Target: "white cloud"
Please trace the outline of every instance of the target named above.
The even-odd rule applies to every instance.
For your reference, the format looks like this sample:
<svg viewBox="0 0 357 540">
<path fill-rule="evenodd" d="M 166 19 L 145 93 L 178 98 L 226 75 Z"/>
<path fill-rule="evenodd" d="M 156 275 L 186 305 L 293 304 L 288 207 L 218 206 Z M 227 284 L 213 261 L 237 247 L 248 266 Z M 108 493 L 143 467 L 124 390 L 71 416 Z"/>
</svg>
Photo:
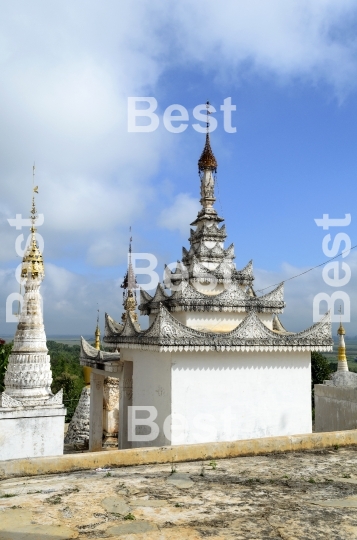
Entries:
<svg viewBox="0 0 357 540">
<path fill-rule="evenodd" d="M 197 199 L 193 198 L 188 193 L 180 193 L 175 198 L 173 204 L 169 207 L 162 210 L 158 220 L 158 225 L 169 230 L 179 230 L 182 235 L 187 235 L 187 232 L 189 223 L 195 219 L 200 206 Z"/>
<path fill-rule="evenodd" d="M 347 293 L 350 299 L 351 305 L 351 323 L 344 323 L 348 335 L 356 336 L 355 323 L 357 316 L 357 290 L 354 276 L 357 276 L 357 252 L 352 252 L 344 261 L 350 266 L 352 273 L 352 277 L 349 283 L 345 286 L 341 288 L 336 288 L 326 285 L 322 277 L 322 271 L 323 267 L 313 270 L 301 276 L 286 282 L 284 286 L 286 306 L 284 313 L 281 317 L 287 329 L 293 331 L 300 331 L 308 327 L 313 324 L 313 301 L 315 296 L 319 293 L 324 292 L 331 296 L 336 290 L 341 290 Z M 300 268 L 294 267 L 287 263 L 283 263 L 280 272 L 269 272 L 259 269 L 255 269 L 255 289 L 259 290 L 271 285 L 281 282 L 308 270 L 308 268 Z M 266 294 L 271 288 L 257 294 Z M 338 302 L 335 306 L 336 313 L 339 307 Z M 324 309 L 323 303 L 320 310 Z M 334 334 L 336 325 L 334 323 Z"/>
<path fill-rule="evenodd" d="M 315 83 L 321 80 L 333 85 L 340 94 L 356 84 L 356 41 L 353 32 L 345 32 L 356 16 L 356 3 L 352 0 L 344 0 L 337 2 L 333 0 L 271 0 L 255 0 L 245 1 L 229 0 L 222 4 L 200 0 L 193 3 L 187 0 L 175 4 L 175 21 L 180 20 L 179 28 L 182 47 L 182 56 L 189 54 L 191 59 L 219 70 L 219 76 L 227 77 L 226 72 L 229 66 L 231 79 L 236 79 L 246 75 L 247 65 L 256 73 L 292 78 L 302 76 Z"/>
<path fill-rule="evenodd" d="M 356 0 L 228 0 L 224 3 L 180 0 L 177 4 L 139 0 L 134 4 L 109 0 L 104 4 L 91 0 L 77 0 L 71 3 L 54 0 L 20 0 L 0 4 L 0 19 L 0 144 L 1 214 L 2 244 L 0 258 L 5 263 L 16 258 L 14 242 L 20 232 L 9 228 L 5 220 L 19 212 L 28 217 L 31 192 L 31 166 L 35 159 L 37 166 L 36 182 L 40 185 L 38 209 L 46 215 L 43 230 L 47 253 L 55 260 L 70 252 L 89 266 L 118 264 L 126 252 L 126 231 L 158 196 L 154 178 L 171 145 L 178 142 L 160 129 L 149 135 L 127 134 L 126 108 L 128 96 L 155 95 L 166 69 L 184 68 L 214 72 L 217 80 L 236 82 L 250 74 L 273 77 L 281 81 L 294 81 L 297 76 L 311 83 L 328 82 L 340 97 L 356 84 L 356 40 L 349 28 L 357 14 Z M 52 332 L 81 331 L 90 320 L 98 298 L 108 310 L 120 312 L 120 299 L 116 283 L 97 281 L 70 272 L 50 264 L 44 285 L 46 317 Z M 185 234 L 199 207 L 197 200 L 186 193 L 179 193 L 168 208 L 162 209 L 158 219 L 158 226 Z M 306 278 L 290 282 L 286 286 L 288 305 L 286 316 L 293 326 L 311 316 L 304 307 L 305 297 L 309 302 L 320 285 L 310 273 Z M 3 271 L 0 277 L 2 301 L 17 283 L 11 275 Z M 258 280 L 277 280 L 273 274 L 257 272 Z M 282 276 L 289 275 L 289 267 L 283 267 Z M 169 194 L 159 201 L 159 211 Z"/>
</svg>

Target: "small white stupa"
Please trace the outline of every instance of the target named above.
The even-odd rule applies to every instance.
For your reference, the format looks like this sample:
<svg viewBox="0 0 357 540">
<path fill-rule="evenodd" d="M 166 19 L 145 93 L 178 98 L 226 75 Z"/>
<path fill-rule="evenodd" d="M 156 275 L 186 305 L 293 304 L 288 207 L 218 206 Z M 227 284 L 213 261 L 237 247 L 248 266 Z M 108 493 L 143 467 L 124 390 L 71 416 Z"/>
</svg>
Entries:
<svg viewBox="0 0 357 540">
<path fill-rule="evenodd" d="M 43 258 L 37 243 L 35 226 L 37 214 L 33 195 L 31 215 L 31 240 L 23 259 L 21 276 L 24 281 L 25 291 L 22 308 L 5 377 L 5 390 L 0 396 L 0 460 L 41 456 L 59 455 L 63 454 L 64 423 L 66 410 L 63 404 L 63 390 L 54 395 L 51 391 L 52 375 L 46 340 L 41 304 L 40 286 L 44 277 L 44 269 Z"/>
</svg>

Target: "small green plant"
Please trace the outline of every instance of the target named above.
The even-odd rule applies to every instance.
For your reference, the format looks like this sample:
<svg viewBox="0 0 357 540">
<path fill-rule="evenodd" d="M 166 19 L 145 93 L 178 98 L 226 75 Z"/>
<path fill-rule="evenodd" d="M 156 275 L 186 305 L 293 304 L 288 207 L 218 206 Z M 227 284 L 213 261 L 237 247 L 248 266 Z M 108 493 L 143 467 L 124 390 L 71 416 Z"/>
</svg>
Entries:
<svg viewBox="0 0 357 540">
<path fill-rule="evenodd" d="M 336 452 L 339 448 L 339 445 L 337 444 L 336 443 L 333 447 Z"/>
<path fill-rule="evenodd" d="M 55 495 L 51 497 L 50 496 L 47 500 L 46 498 L 46 502 L 53 505 L 60 504 L 62 503 L 62 499 L 61 496 L 57 495 Z"/>
<path fill-rule="evenodd" d="M 0 495 L 0 498 L 8 498 L 16 496 L 16 494 L 4 493 L 6 494 Z"/>
<path fill-rule="evenodd" d="M 349 474 L 343 474 L 343 476 L 341 477 L 346 478 L 351 478 L 351 475 Z"/>
<path fill-rule="evenodd" d="M 174 506 L 178 508 L 180 508 L 184 506 L 182 503 L 175 503 L 175 505 Z"/>
<path fill-rule="evenodd" d="M 103 476 L 106 477 L 110 477 L 113 475 L 109 472 L 108 472 Z"/>
<path fill-rule="evenodd" d="M 129 513 L 122 519 L 127 520 L 134 520 L 136 519 L 134 515 L 131 513 Z"/>
<path fill-rule="evenodd" d="M 312 478 L 311 478 L 307 481 L 310 483 L 316 483 L 314 479 Z"/>
<path fill-rule="evenodd" d="M 208 464 L 212 467 L 212 468 L 214 471 L 217 467 L 217 462 L 213 460 Z"/>
<path fill-rule="evenodd" d="M 17 509 L 22 508 L 22 507 L 18 505 L 15 505 L 10 507 L 12 509 Z"/>
</svg>

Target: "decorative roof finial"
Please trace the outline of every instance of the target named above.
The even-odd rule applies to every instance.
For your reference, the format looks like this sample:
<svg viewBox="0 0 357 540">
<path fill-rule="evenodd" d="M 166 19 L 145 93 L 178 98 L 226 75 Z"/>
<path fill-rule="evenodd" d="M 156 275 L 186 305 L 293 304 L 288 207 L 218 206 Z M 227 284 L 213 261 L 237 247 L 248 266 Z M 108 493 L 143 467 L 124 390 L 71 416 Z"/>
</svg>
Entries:
<svg viewBox="0 0 357 540">
<path fill-rule="evenodd" d="M 127 317 L 127 313 L 130 312 L 133 321 L 137 322 L 138 318 L 137 314 L 135 310 L 137 305 L 136 297 L 136 293 L 137 283 L 132 264 L 131 254 L 132 252 L 132 244 L 131 227 L 129 228 L 130 234 L 128 256 L 128 268 L 121 286 L 124 289 L 123 294 L 123 304 L 125 311 L 122 316 L 122 321 L 126 322 L 125 321 Z"/>
<path fill-rule="evenodd" d="M 35 193 L 38 194 L 38 186 L 34 186 L 35 168 L 35 163 L 33 166 L 33 185 L 32 206 L 30 214 L 31 224 L 30 230 L 31 232 L 31 238 L 30 243 L 24 255 L 23 260 L 21 275 L 22 278 L 32 277 L 33 278 L 39 278 L 43 279 L 44 275 L 44 269 L 43 258 L 36 239 L 36 227 L 37 211 L 35 203 Z"/>
<path fill-rule="evenodd" d="M 206 139 L 204 148 L 198 162 L 198 166 L 199 172 L 206 170 L 216 171 L 218 165 L 215 157 L 211 148 L 210 142 L 209 129 L 209 114 L 211 114 L 210 109 L 210 104 L 208 100 L 206 103 L 207 114 L 206 129 Z"/>
<path fill-rule="evenodd" d="M 340 325 L 338 329 L 337 333 L 339 337 L 338 358 L 338 371 L 349 371 L 346 354 L 346 349 L 345 345 L 344 336 L 347 333 L 342 325 L 341 317 L 342 315 L 342 307 L 341 305 L 339 309 L 340 317 Z"/>
</svg>

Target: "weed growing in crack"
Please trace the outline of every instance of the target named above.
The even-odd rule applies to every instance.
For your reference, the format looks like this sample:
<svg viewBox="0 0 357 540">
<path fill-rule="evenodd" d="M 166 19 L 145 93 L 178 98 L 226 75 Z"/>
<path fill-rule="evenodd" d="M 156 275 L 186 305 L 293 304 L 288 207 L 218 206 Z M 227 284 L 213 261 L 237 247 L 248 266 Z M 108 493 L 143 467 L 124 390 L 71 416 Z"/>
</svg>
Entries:
<svg viewBox="0 0 357 540">
<path fill-rule="evenodd" d="M 61 496 L 57 495 L 53 495 L 55 496 L 50 497 L 47 499 L 46 500 L 47 503 L 53 505 L 60 504 L 62 503 L 62 499 Z"/>
<path fill-rule="evenodd" d="M 136 519 L 134 515 L 131 513 L 129 513 L 122 519 L 127 520 L 134 520 Z"/>
<path fill-rule="evenodd" d="M 2 495 L 0 495 L 0 498 L 8 498 L 16 496 L 18 494 L 12 494 L 6 493 Z"/>
<path fill-rule="evenodd" d="M 213 460 L 209 463 L 209 467 L 210 465 L 214 471 L 217 467 L 217 462 L 214 460 Z"/>
<path fill-rule="evenodd" d="M 311 478 L 307 481 L 310 483 L 314 484 L 317 482 L 312 478 Z"/>
</svg>

